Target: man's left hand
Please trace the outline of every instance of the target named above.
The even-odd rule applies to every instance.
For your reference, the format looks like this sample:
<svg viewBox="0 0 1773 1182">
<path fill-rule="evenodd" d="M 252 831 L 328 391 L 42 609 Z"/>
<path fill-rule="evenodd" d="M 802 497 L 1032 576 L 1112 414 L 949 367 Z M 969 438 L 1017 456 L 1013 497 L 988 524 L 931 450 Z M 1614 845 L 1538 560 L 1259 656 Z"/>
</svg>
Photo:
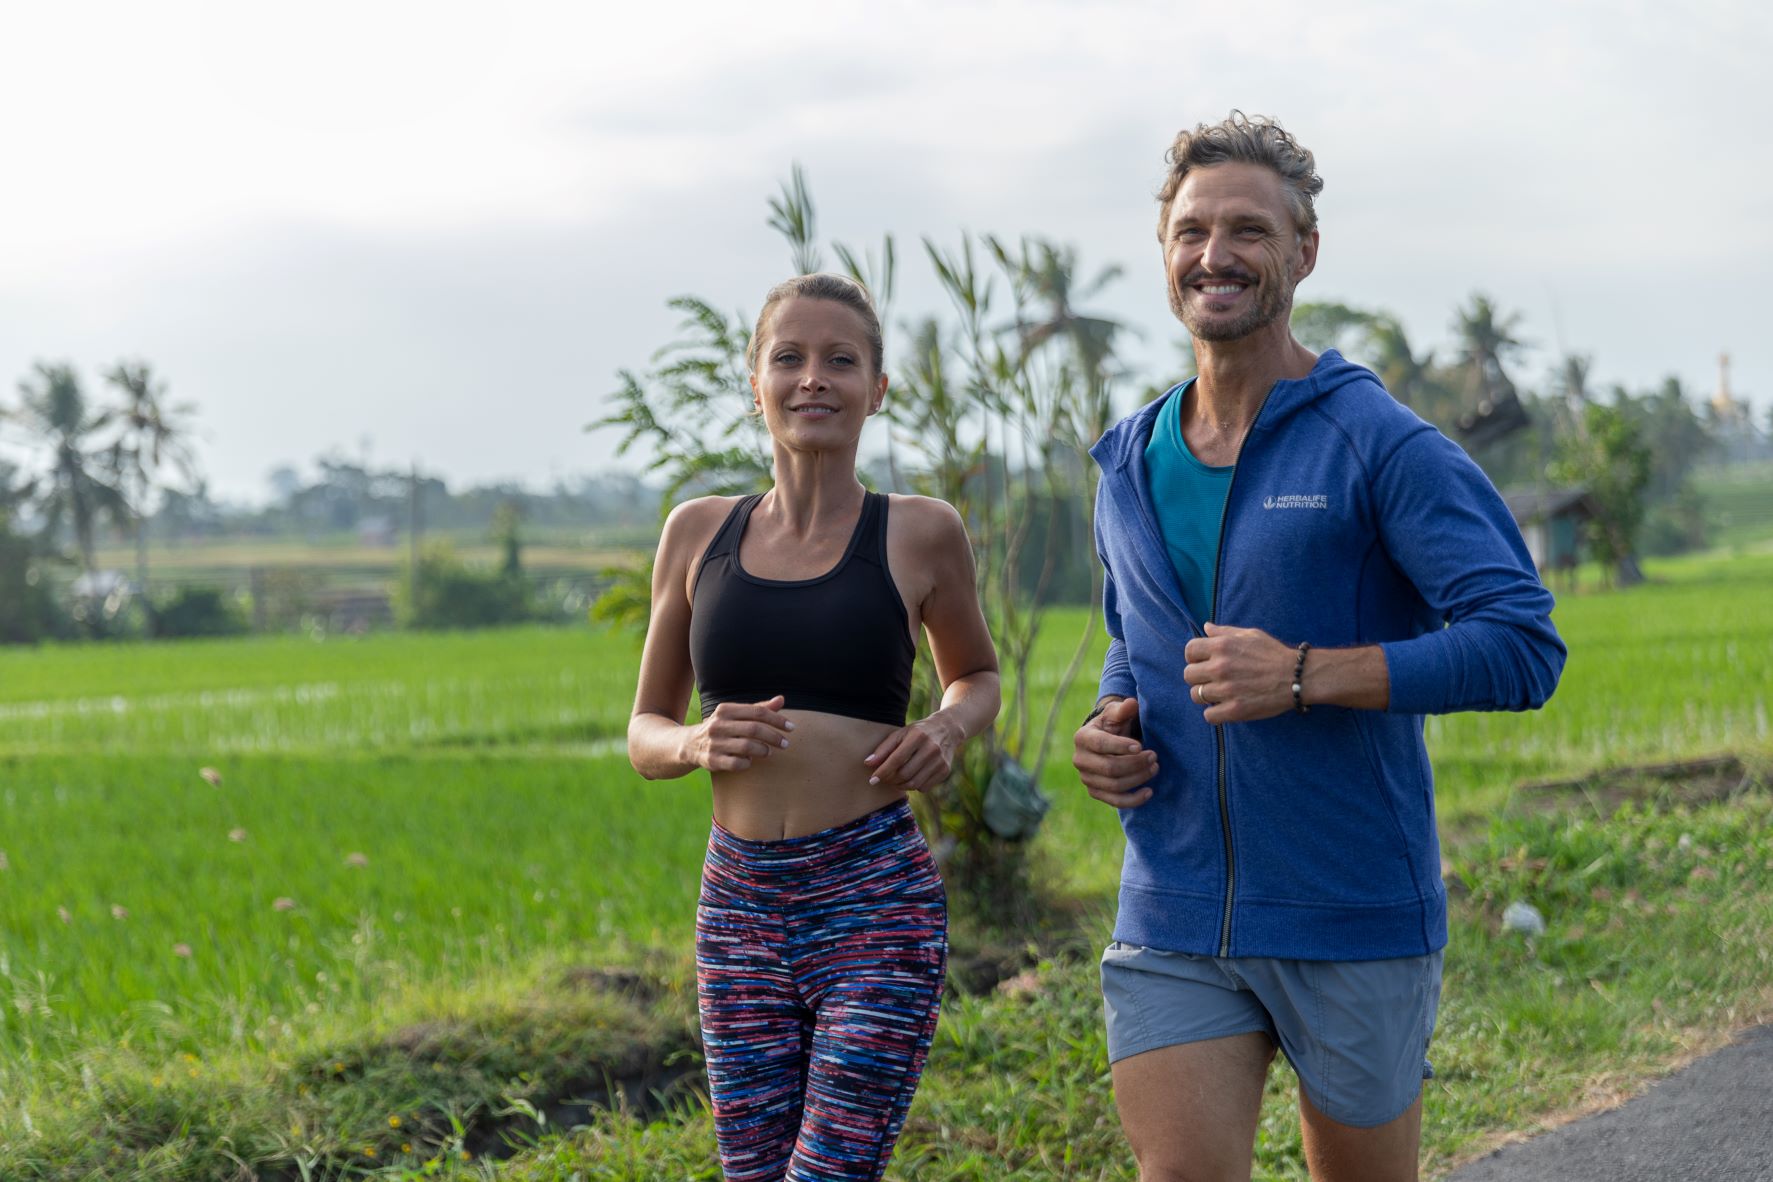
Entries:
<svg viewBox="0 0 1773 1182">
<path fill-rule="evenodd" d="M 1185 648 L 1184 680 L 1189 684 L 1191 700 L 1205 707 L 1204 719 L 1210 724 L 1258 720 L 1276 716 L 1293 709 L 1291 686 L 1297 651 L 1259 629 L 1230 627 L 1207 622 L 1204 636 L 1190 640 Z"/>
</svg>

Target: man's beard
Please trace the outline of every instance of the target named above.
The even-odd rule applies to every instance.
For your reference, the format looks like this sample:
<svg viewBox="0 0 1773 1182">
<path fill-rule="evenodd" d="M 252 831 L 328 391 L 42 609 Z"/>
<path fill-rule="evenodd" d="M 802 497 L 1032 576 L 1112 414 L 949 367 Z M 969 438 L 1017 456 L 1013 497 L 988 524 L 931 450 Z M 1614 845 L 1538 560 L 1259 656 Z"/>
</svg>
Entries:
<svg viewBox="0 0 1773 1182">
<path fill-rule="evenodd" d="M 1241 339 L 1272 323 L 1290 309 L 1292 289 L 1280 283 L 1259 283 L 1251 276 L 1241 274 L 1222 276 L 1210 276 L 1194 274 L 1181 285 L 1170 285 L 1168 293 L 1171 310 L 1195 340 L 1222 342 Z M 1230 321 L 1217 319 L 1204 321 L 1196 317 L 1181 295 L 1194 284 L 1211 278 L 1240 280 L 1251 284 L 1257 297 L 1247 311 Z"/>
</svg>

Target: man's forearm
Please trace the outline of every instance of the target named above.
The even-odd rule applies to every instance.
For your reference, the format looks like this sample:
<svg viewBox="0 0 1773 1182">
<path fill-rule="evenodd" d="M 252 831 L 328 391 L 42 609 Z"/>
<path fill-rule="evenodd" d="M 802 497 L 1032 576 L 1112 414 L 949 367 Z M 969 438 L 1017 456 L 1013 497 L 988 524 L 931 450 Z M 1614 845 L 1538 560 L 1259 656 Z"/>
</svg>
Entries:
<svg viewBox="0 0 1773 1182">
<path fill-rule="evenodd" d="M 1307 653 L 1300 681 L 1302 700 L 1306 706 L 1333 705 L 1359 709 L 1384 710 L 1389 707 L 1390 693 L 1389 669 L 1382 648 L 1376 644 L 1357 648 L 1337 649 L 1312 648 Z"/>
</svg>

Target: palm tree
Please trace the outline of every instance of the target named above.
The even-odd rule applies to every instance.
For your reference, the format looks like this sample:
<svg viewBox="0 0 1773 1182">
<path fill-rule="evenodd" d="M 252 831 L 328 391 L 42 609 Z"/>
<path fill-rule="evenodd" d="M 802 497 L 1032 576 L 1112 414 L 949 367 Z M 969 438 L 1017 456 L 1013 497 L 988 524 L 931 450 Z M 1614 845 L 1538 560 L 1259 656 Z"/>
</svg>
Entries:
<svg viewBox="0 0 1773 1182">
<path fill-rule="evenodd" d="M 0 458 L 0 531 L 5 530 L 14 519 L 20 510 L 26 506 L 35 492 L 35 481 L 23 480 L 16 464 Z"/>
<path fill-rule="evenodd" d="M 1334 301 L 1305 301 L 1294 304 L 1290 318 L 1290 328 L 1295 337 L 1310 350 L 1320 353 L 1329 349 L 1350 352 L 1349 344 L 1358 346 L 1371 331 L 1378 315 Z"/>
<path fill-rule="evenodd" d="M 1588 381 L 1592 360 L 1589 356 L 1571 353 L 1564 355 L 1554 375 L 1554 384 L 1562 395 L 1567 413 L 1575 433 L 1579 437 L 1586 437 L 1587 427 L 1586 405 L 1592 400 L 1588 388 Z"/>
<path fill-rule="evenodd" d="M 1521 317 L 1515 313 L 1502 315 L 1485 294 L 1473 293 L 1469 308 L 1457 311 L 1454 327 L 1462 344 L 1457 360 L 1475 367 L 1487 392 L 1499 392 L 1503 387 L 1512 392 L 1513 387 L 1504 370 L 1503 363 L 1517 358 L 1527 344 L 1515 336 Z"/>
<path fill-rule="evenodd" d="M 0 458 L 0 644 L 29 643 L 38 640 L 47 629 L 47 588 L 39 585 L 33 565 L 35 547 L 30 539 L 14 533 L 12 529 L 14 515 L 27 501 L 34 491 L 34 482 L 22 481 L 17 466 Z"/>
<path fill-rule="evenodd" d="M 1401 323 L 1388 313 L 1378 313 L 1367 325 L 1367 348 L 1373 357 L 1375 368 L 1387 390 L 1400 402 L 1407 406 L 1414 405 L 1419 398 L 1433 362 L 1433 351 L 1417 357 Z"/>
<path fill-rule="evenodd" d="M 1474 379 L 1468 383 L 1470 409 L 1459 418 L 1458 429 L 1470 448 L 1488 444 L 1528 424 L 1528 420 L 1515 389 L 1504 368 L 1504 362 L 1517 358 L 1526 344 L 1514 335 L 1521 318 L 1518 314 L 1501 315 L 1486 295 L 1474 292 L 1469 308 L 1458 311 L 1454 325 L 1462 345 L 1457 359 L 1466 366 Z"/>
<path fill-rule="evenodd" d="M 65 526 L 72 529 L 84 572 L 96 570 L 95 531 L 100 521 L 107 520 L 123 529 L 131 524 L 127 497 L 114 481 L 106 480 L 106 456 L 94 439 L 111 424 L 110 413 L 91 413 L 72 366 L 36 363 L 37 380 L 20 382 L 21 406 L 13 415 L 37 445 L 48 447 L 50 458 L 39 505 L 45 537 L 52 541 Z"/>
<path fill-rule="evenodd" d="M 1417 358 L 1401 322 L 1388 311 L 1370 311 L 1331 301 L 1317 301 L 1294 304 L 1290 326 L 1297 340 L 1316 353 L 1333 347 L 1370 364 L 1389 393 L 1403 405 L 1414 405 L 1421 392 L 1434 358 L 1432 352 Z"/>
<path fill-rule="evenodd" d="M 108 414 L 117 432 L 105 456 L 118 487 L 132 503 L 137 556 L 137 583 L 145 595 L 148 571 L 147 520 L 149 502 L 166 469 L 173 469 L 188 482 L 196 476 L 188 440 L 191 409 L 188 405 L 167 405 L 165 383 L 156 380 L 147 362 L 118 363 L 104 378 L 121 396 L 121 405 Z"/>
<path fill-rule="evenodd" d="M 998 261 L 1025 293 L 1028 301 L 1043 310 L 1038 320 L 1019 317 L 1013 328 L 1020 340 L 1022 361 L 1051 341 L 1067 345 L 1085 384 L 1085 397 L 1067 418 L 1073 420 L 1055 425 L 1069 428 L 1073 447 L 1087 448 L 1106 430 L 1111 413 L 1107 392 L 1115 374 L 1112 366 L 1117 338 L 1127 327 L 1120 321 L 1080 311 L 1077 305 L 1096 296 L 1110 283 L 1122 277 L 1123 269 L 1116 263 L 1104 267 L 1086 283 L 1078 282 L 1080 267 L 1075 248 L 1039 239 L 1022 242 L 1019 252 L 1011 253 L 998 239 L 986 239 Z"/>
<path fill-rule="evenodd" d="M 1046 434 L 1042 443 L 1046 509 L 1044 563 L 1032 595 L 1037 603 L 1054 575 L 1060 538 L 1075 539 L 1089 537 L 1088 507 L 1094 502 L 1096 471 L 1087 451 L 1107 429 L 1113 419 L 1112 386 L 1119 373 L 1114 352 L 1126 324 L 1079 308 L 1124 274 L 1118 263 L 1105 266 L 1084 282 L 1076 249 L 1041 239 L 1024 239 L 1013 253 L 997 238 L 987 237 L 987 245 L 1013 285 L 1017 315 L 1010 327 L 1020 343 L 1015 370 L 1027 376 L 1031 358 L 1049 345 L 1059 349 L 1059 369 L 1051 383 L 1026 382 L 1027 389 L 1047 389 L 1048 406 L 1030 406 L 1032 423 Z M 1067 685 L 1080 671 L 1100 613 L 1101 569 L 1092 557 L 1087 563 L 1090 603 L 1086 624 L 1061 682 Z M 1062 694 L 1051 701 L 1031 766 L 1037 779 L 1057 729 Z M 1018 692 L 1015 701 L 1023 716 L 1021 732 L 1030 732 L 1028 695 Z M 1026 676 L 1026 654 L 1017 675 Z"/>
</svg>

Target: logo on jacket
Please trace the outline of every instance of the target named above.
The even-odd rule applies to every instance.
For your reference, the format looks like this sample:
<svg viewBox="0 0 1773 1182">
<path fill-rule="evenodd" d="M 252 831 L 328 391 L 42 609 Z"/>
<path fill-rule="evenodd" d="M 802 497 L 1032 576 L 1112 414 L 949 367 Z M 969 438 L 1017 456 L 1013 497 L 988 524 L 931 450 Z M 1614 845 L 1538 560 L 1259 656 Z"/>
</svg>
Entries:
<svg viewBox="0 0 1773 1182">
<path fill-rule="evenodd" d="M 1279 496 L 1271 495 L 1264 498 L 1262 503 L 1265 510 L 1284 509 L 1303 509 L 1328 510 L 1328 498 L 1326 494 L 1290 494 Z"/>
</svg>

